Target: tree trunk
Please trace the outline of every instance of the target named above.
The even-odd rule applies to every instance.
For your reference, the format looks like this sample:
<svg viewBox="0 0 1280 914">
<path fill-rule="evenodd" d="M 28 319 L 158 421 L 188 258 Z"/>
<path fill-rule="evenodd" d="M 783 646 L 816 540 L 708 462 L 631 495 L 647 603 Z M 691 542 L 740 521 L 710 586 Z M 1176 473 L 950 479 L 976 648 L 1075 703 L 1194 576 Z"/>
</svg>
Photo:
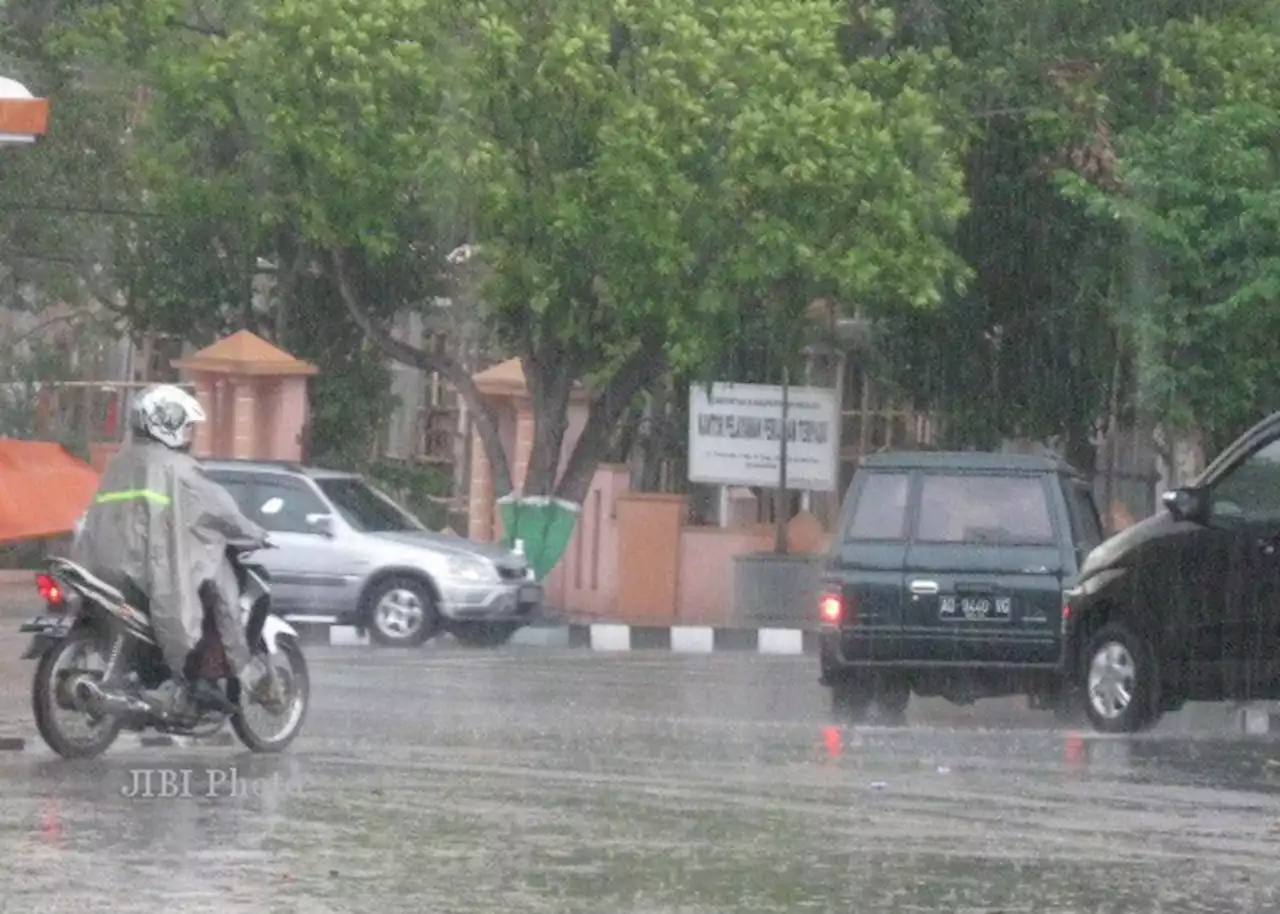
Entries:
<svg viewBox="0 0 1280 914">
<path fill-rule="evenodd" d="M 534 429 L 533 440 L 522 491 L 524 497 L 550 495 L 554 490 L 568 421 L 568 411 L 575 373 L 573 365 L 562 360 L 526 355 L 522 361 L 533 410 Z"/>
<path fill-rule="evenodd" d="M 1082 420 L 1071 421 L 1065 432 L 1065 457 L 1068 463 L 1092 480 L 1097 470 L 1097 450 L 1091 438 L 1091 430 L 1086 422 Z"/>
<path fill-rule="evenodd" d="M 500 498 L 509 494 L 513 487 L 509 461 L 502 444 L 495 412 L 483 396 L 469 373 L 457 362 L 446 355 L 431 353 L 394 338 L 387 330 L 376 323 L 352 290 L 349 284 L 344 259 L 340 251 L 333 249 L 330 253 L 338 290 L 350 314 L 365 335 L 387 356 L 426 372 L 437 372 L 456 389 L 467 405 L 490 464 L 494 498 Z"/>
<path fill-rule="evenodd" d="M 655 492 L 661 489 L 662 464 L 664 453 L 666 418 L 668 402 L 668 392 L 665 384 L 655 388 L 644 424 L 641 457 L 640 490 L 647 492 Z"/>
<path fill-rule="evenodd" d="M 613 463 L 623 464 L 629 462 L 636 443 L 637 430 L 643 418 L 643 407 L 638 402 L 634 404 L 625 412 L 616 429 L 605 459 Z"/>
<path fill-rule="evenodd" d="M 664 373 L 666 368 L 663 347 L 650 345 L 645 347 L 625 362 L 608 384 L 593 398 L 584 428 L 555 487 L 555 495 L 576 504 L 582 503 L 621 417 L 628 411 L 636 396 Z"/>
</svg>

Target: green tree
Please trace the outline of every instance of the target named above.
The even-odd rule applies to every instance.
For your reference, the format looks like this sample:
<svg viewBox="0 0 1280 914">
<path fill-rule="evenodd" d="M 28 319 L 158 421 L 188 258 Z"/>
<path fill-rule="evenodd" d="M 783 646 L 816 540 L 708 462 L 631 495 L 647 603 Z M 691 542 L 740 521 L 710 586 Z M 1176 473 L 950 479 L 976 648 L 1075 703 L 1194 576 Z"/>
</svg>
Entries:
<svg viewBox="0 0 1280 914">
<path fill-rule="evenodd" d="M 1253 14 L 1213 20 L 1191 19 L 1119 35 L 1110 47 L 1117 69 L 1143 67 L 1154 73 L 1146 104 L 1117 139 L 1120 184 L 1112 194 L 1069 180 L 1065 188 L 1093 205 L 1100 222 L 1118 223 L 1127 232 L 1125 290 L 1115 317 L 1135 341 L 1141 406 L 1174 432 L 1202 431 L 1214 451 L 1274 408 L 1280 393 L 1280 373 L 1270 343 L 1280 331 L 1280 78 L 1274 63 L 1280 53 L 1280 19 Z"/>
<path fill-rule="evenodd" d="M 318 364 L 322 373 L 312 384 L 308 457 L 327 464 L 355 468 L 367 464 L 392 403 L 385 360 L 350 322 L 331 275 L 313 268 L 317 253 L 302 230 L 303 216 L 285 205 L 296 181 L 306 181 L 289 160 L 273 157 L 263 130 L 264 110 L 241 75 L 248 62 L 236 31 L 258 22 L 257 4 L 232 2 L 212 7 L 157 0 L 67 8 L 65 18 L 45 23 L 40 45 L 66 68 L 93 73 L 98 84 L 122 87 L 135 102 L 126 139 L 116 169 L 104 178 L 114 189 L 125 216 L 112 222 L 94 288 L 113 305 L 133 332 L 170 334 L 199 344 L 244 327 Z M 379 288 L 394 302 L 406 281 L 417 291 L 423 258 L 411 251 L 380 269 Z"/>
<path fill-rule="evenodd" d="M 1145 240 L 1135 221 L 1088 201 L 1129 199 L 1127 158 L 1176 183 L 1188 168 L 1160 139 L 1166 118 L 1223 97 L 1222 74 L 1239 69 L 1266 81 L 1268 36 L 1275 33 L 1272 0 L 1170 0 L 1158 3 L 906 4 L 895 41 L 918 47 L 945 46 L 959 62 L 949 89 L 973 117 L 972 147 L 967 164 L 967 186 L 973 205 L 958 234 L 957 249 L 976 274 L 966 290 L 930 313 L 901 313 L 880 326 L 884 371 L 921 404 L 940 412 L 948 444 L 992 446 L 1005 436 L 1062 437 L 1068 458 L 1088 471 L 1094 463 L 1091 433 L 1114 404 L 1125 414 L 1139 407 L 1149 421 L 1168 421 L 1171 402 L 1150 356 L 1159 347 L 1148 325 L 1164 322 L 1144 303 L 1154 287 L 1182 270 Z M 1138 403 L 1112 397 L 1135 373 L 1143 395 Z"/>
<path fill-rule="evenodd" d="M 535 446 L 522 494 L 580 501 L 618 421 L 637 395 L 673 368 L 701 367 L 721 354 L 724 328 L 736 325 L 744 308 L 767 308 L 794 321 L 817 293 L 875 308 L 932 305 L 960 270 L 946 239 L 965 207 L 953 137 L 933 89 L 938 59 L 932 54 L 847 55 L 847 15 L 829 3 L 768 0 L 556 3 L 540 7 L 489 0 L 470 2 L 310 0 L 273 7 L 247 46 L 258 67 L 254 83 L 269 109 L 276 153 L 300 162 L 311 182 L 296 203 L 307 212 L 312 236 L 329 244 L 340 272 L 353 249 L 383 253 L 399 245 L 479 239 L 490 275 L 485 291 L 488 318 L 507 347 L 521 357 L 536 411 Z M 370 304 L 349 284 L 351 310 L 391 353 L 416 365 L 444 370 L 483 417 L 488 409 L 444 359 L 394 343 L 369 316 Z M 591 390 L 591 416 L 562 474 L 557 472 L 571 388 L 577 381 Z M 436 216 L 435 238 L 406 237 L 393 222 L 397 211 L 420 205 Z M 495 432 L 481 424 L 500 496 L 514 487 Z M 873 37 L 893 24 L 881 11 L 867 10 L 860 34 Z"/>
<path fill-rule="evenodd" d="M 787 348 L 812 298 L 823 295 L 876 311 L 932 306 L 963 271 L 947 240 L 966 206 L 952 112 L 938 86 L 949 64 L 944 52 L 885 49 L 894 17 L 869 6 L 850 14 L 823 0 L 667 0 L 639 5 L 615 0 L 562 1 L 540 8 L 491 0 L 297 0 L 271 6 L 226 3 L 215 21 L 181 0 L 127 0 L 84 8 L 72 38 L 83 55 L 130 69 L 151 92 L 147 116 L 135 135 L 130 186 L 168 219 L 162 232 L 136 230 L 119 251 L 121 280 L 138 317 L 187 328 L 254 318 L 246 304 L 264 258 L 275 265 L 277 288 L 295 288 L 301 274 L 327 276 L 362 330 L 398 359 L 444 374 L 469 402 L 491 462 L 499 496 L 514 489 L 493 416 L 459 361 L 401 344 L 385 329 L 388 316 L 409 306 L 432 312 L 447 252 L 462 241 L 479 241 L 487 271 L 484 318 L 504 345 L 522 359 L 536 412 L 535 448 L 522 494 L 579 502 L 632 401 L 669 371 L 705 373 L 724 359 L 728 341 L 765 333 Z M 590 418 L 562 473 L 557 473 L 571 388 L 580 381 L 591 391 Z"/>
</svg>

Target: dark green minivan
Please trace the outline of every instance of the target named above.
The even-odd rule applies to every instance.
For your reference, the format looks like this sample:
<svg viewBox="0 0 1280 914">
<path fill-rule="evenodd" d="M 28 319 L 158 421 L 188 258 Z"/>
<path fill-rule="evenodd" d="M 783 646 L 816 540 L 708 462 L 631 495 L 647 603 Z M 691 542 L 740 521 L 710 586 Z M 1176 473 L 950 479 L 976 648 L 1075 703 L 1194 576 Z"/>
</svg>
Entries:
<svg viewBox="0 0 1280 914">
<path fill-rule="evenodd" d="M 1100 520 L 1087 480 L 1066 464 L 1048 457 L 970 452 L 906 452 L 875 454 L 862 461 L 850 487 L 824 569 L 820 642 L 821 682 L 831 689 L 835 709 L 843 716 L 860 720 L 875 704 L 882 720 L 901 719 L 911 696 L 942 696 L 959 705 L 999 695 L 1028 694 L 1036 705 L 1055 707 L 1061 696 L 1060 655 L 1063 591 L 1072 586 L 1085 556 L 1103 539 Z"/>
</svg>

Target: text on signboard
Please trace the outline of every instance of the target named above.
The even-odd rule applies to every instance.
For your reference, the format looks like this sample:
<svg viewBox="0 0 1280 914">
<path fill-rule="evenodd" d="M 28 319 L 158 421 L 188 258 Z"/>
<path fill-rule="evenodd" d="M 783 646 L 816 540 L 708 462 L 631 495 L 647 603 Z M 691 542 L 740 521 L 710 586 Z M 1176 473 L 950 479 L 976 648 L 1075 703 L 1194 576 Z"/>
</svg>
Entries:
<svg viewBox="0 0 1280 914">
<path fill-rule="evenodd" d="M 780 441 L 782 421 L 778 419 L 726 414 L 709 413 L 698 416 L 698 433 L 704 437 Z M 804 443 L 825 444 L 829 439 L 829 422 L 790 418 L 787 422 L 787 441 Z"/>
</svg>

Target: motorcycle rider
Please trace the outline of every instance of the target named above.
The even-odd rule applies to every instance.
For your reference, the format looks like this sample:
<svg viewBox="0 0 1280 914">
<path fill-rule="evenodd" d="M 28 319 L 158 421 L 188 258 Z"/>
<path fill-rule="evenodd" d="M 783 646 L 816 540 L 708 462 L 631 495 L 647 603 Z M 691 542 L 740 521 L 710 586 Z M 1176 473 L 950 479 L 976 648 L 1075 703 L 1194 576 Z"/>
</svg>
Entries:
<svg viewBox="0 0 1280 914">
<path fill-rule="evenodd" d="M 143 697 L 161 714 L 181 714 L 202 707 L 230 709 L 223 691 L 200 674 L 197 651 L 204 633 L 205 609 L 211 613 L 231 670 L 241 682 L 241 692 L 272 709 L 283 703 L 278 681 L 252 659 L 237 612 L 239 594 L 236 578 L 225 551 L 230 540 L 266 545 L 267 532 L 243 515 L 228 491 L 207 477 L 190 451 L 195 425 L 207 419 L 198 401 L 180 387 L 159 384 L 136 395 L 131 406 L 131 439 L 106 466 L 98 491 L 73 542 L 73 559 L 128 594 L 131 589 L 147 598 L 152 626 L 172 679 Z"/>
</svg>

